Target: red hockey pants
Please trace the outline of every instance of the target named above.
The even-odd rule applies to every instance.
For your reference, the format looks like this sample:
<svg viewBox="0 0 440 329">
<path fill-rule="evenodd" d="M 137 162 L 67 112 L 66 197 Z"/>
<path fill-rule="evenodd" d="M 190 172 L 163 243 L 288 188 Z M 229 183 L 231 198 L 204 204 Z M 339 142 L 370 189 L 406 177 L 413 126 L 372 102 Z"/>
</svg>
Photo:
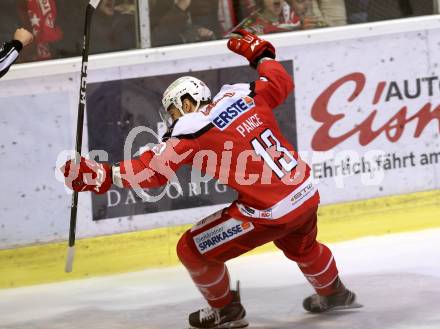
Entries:
<svg viewBox="0 0 440 329">
<path fill-rule="evenodd" d="M 232 206 L 222 210 L 202 220 L 182 236 L 177 246 L 177 253 L 182 263 L 187 269 L 194 282 L 211 307 L 221 308 L 231 302 L 232 298 L 229 275 L 225 262 L 257 247 L 272 241 L 291 260 L 297 263 L 300 269 L 319 295 L 328 295 L 332 293 L 332 284 L 338 277 L 338 272 L 334 258 L 329 248 L 317 241 L 317 206 L 315 205 L 305 210 L 301 215 L 290 214 L 285 217 L 292 216 L 291 220 L 283 218 L 282 224 L 274 224 L 264 220 L 258 220 L 246 221 L 242 219 L 237 219 Z"/>
</svg>

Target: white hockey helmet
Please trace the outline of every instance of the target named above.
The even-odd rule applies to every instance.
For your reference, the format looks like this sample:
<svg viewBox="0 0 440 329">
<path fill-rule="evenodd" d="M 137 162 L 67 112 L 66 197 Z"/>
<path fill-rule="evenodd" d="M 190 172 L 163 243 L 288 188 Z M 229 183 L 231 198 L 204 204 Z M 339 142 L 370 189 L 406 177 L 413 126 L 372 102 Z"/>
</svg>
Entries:
<svg viewBox="0 0 440 329">
<path fill-rule="evenodd" d="M 186 114 L 183 111 L 182 96 L 189 94 L 197 103 L 196 108 L 196 112 L 199 108 L 201 102 L 210 101 L 211 99 L 211 94 L 210 90 L 204 82 L 194 77 L 188 76 L 184 76 L 174 81 L 165 91 L 163 95 L 162 103 L 165 110 L 167 111 L 172 104 L 180 111 L 182 115 Z"/>
</svg>

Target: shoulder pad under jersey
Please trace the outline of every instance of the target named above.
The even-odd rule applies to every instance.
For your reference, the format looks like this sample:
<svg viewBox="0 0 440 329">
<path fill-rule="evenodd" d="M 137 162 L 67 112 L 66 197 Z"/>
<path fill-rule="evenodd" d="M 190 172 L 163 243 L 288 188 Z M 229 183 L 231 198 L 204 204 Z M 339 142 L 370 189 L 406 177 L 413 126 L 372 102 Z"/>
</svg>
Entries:
<svg viewBox="0 0 440 329">
<path fill-rule="evenodd" d="M 212 103 L 200 110 L 203 114 L 209 118 L 213 125 L 223 131 L 225 129 L 236 119 L 248 110 L 256 106 L 253 97 L 254 96 L 252 84 L 241 83 L 243 84 L 225 85 L 223 86 L 220 91 L 214 98 Z"/>
<path fill-rule="evenodd" d="M 196 138 L 213 127 L 212 123 L 207 116 L 200 112 L 195 112 L 193 113 L 189 113 L 179 118 L 173 125 L 168 132 L 164 135 L 163 139 L 165 140 L 171 137 L 174 137 L 184 139 L 189 139 Z"/>
</svg>

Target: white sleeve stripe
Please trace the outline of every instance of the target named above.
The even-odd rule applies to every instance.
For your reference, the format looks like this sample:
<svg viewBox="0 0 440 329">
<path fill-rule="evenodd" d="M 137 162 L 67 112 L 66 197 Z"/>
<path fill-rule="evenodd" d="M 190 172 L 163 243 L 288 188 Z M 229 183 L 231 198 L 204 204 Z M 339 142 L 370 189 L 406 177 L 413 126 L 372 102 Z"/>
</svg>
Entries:
<svg viewBox="0 0 440 329">
<path fill-rule="evenodd" d="M 17 58 L 19 54 L 17 50 L 15 49 L 11 49 L 11 50 L 4 58 L 0 60 L 0 71 L 2 71 L 8 68 Z"/>
<path fill-rule="evenodd" d="M 0 60 L 0 63 L 6 60 L 11 54 L 15 49 L 13 48 L 11 48 L 7 54 L 3 56 Z M 3 49 L 2 50 L 3 52 Z"/>
</svg>

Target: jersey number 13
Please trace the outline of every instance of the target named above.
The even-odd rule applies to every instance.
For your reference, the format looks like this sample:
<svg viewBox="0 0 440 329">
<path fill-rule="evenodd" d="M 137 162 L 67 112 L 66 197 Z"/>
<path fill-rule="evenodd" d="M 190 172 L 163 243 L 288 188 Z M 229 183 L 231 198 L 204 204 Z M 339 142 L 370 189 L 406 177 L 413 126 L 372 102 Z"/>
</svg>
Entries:
<svg viewBox="0 0 440 329">
<path fill-rule="evenodd" d="M 290 171 L 298 165 L 296 160 L 289 151 L 289 150 L 282 146 L 279 140 L 275 137 L 273 133 L 270 129 L 266 129 L 260 136 L 260 138 L 263 143 L 263 145 L 258 138 L 254 138 L 251 143 L 257 155 L 261 156 L 268 165 L 277 176 L 277 177 L 281 179 Z M 274 160 L 271 156 L 267 151 L 269 147 L 275 146 L 276 151 L 280 154 L 281 158 Z"/>
</svg>

